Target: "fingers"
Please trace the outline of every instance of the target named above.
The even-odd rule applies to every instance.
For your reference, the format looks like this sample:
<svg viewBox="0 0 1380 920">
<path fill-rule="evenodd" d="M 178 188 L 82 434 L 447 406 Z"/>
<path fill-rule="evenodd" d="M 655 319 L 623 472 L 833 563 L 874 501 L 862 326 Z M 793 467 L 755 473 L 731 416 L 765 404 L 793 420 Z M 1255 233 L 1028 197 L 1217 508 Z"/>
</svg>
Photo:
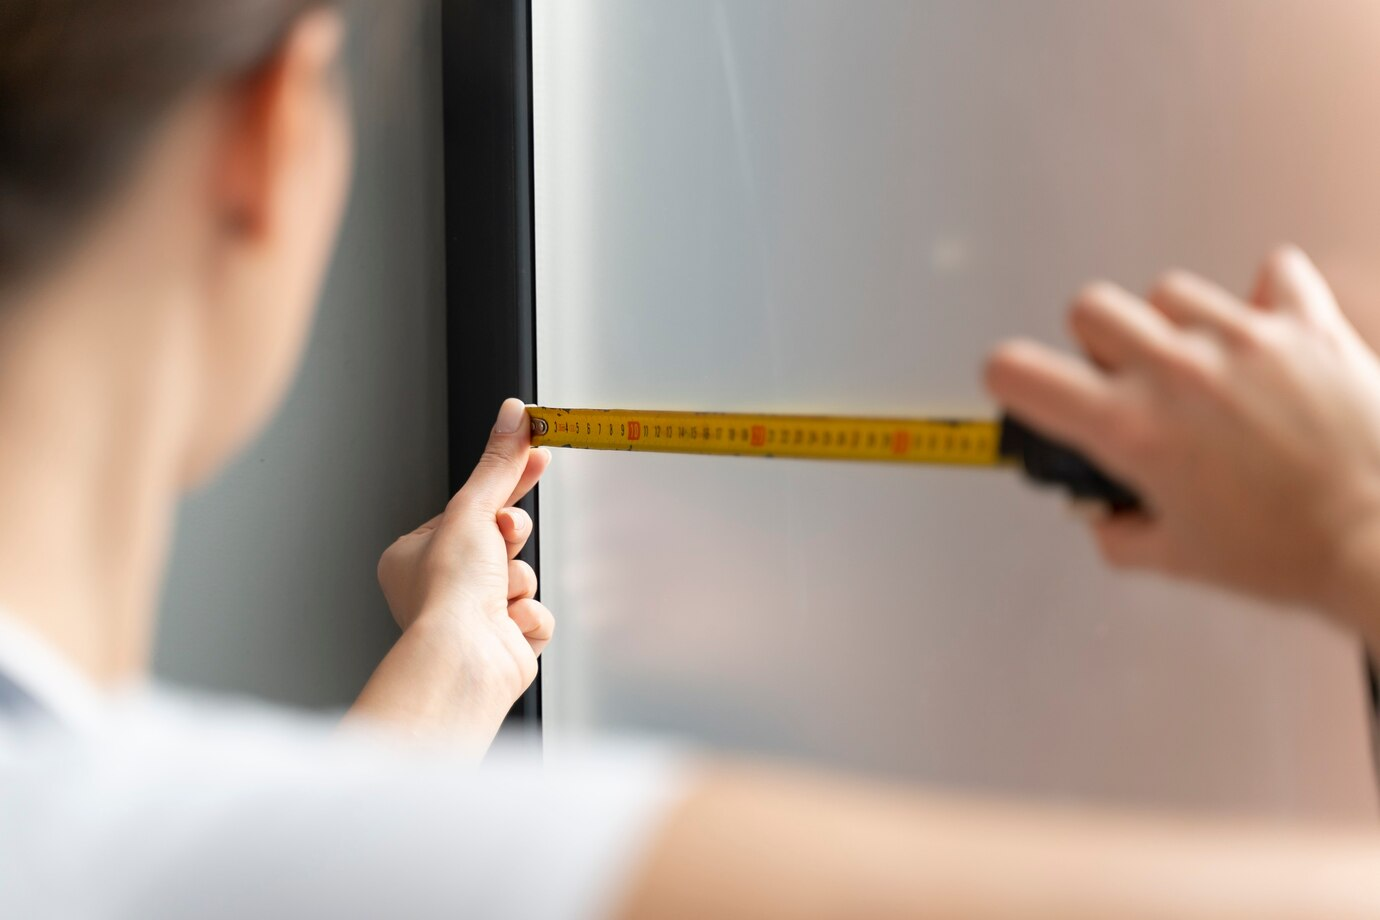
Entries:
<svg viewBox="0 0 1380 920">
<path fill-rule="evenodd" d="M 1074 301 L 1070 315 L 1070 324 L 1075 335 L 1085 347 L 1093 360 L 1107 368 L 1115 369 L 1130 364 L 1155 360 L 1174 347 L 1174 331 L 1165 318 L 1142 301 L 1115 285 L 1100 283 L 1085 288 Z"/>
<path fill-rule="evenodd" d="M 508 566 L 508 598 L 510 602 L 522 599 L 534 598 L 538 589 L 538 580 L 535 572 L 530 565 L 521 560 L 511 560 Z"/>
<path fill-rule="evenodd" d="M 482 512 L 495 513 L 505 506 L 518 486 L 528 465 L 530 453 L 530 430 L 525 405 L 519 399 L 508 399 L 503 404 L 486 448 L 473 474 L 453 500 Z"/>
<path fill-rule="evenodd" d="M 507 500 L 508 505 L 515 504 L 528 494 L 537 483 L 550 465 L 552 457 L 551 452 L 546 447 L 539 447 L 531 450 L 528 455 L 527 463 L 516 487 Z"/>
<path fill-rule="evenodd" d="M 1310 258 L 1295 246 L 1282 246 L 1266 260 L 1259 274 L 1253 298 L 1255 305 L 1263 309 L 1290 313 L 1321 323 L 1336 322 L 1341 316 L 1335 297 L 1328 284 Z"/>
<path fill-rule="evenodd" d="M 508 608 L 509 616 L 527 639 L 535 654 L 540 655 L 552 637 L 555 624 L 553 614 L 543 605 L 534 599 L 519 599 L 510 604 Z"/>
<path fill-rule="evenodd" d="M 1015 416 L 1055 439 L 1095 453 L 1094 446 L 1113 407 L 1109 380 L 1084 362 L 1031 342 L 1017 341 L 1001 345 L 989 360 L 985 375 L 987 387 L 993 396 Z"/>
<path fill-rule="evenodd" d="M 514 507 L 504 509 L 498 513 L 496 518 L 500 532 L 507 546 L 509 559 L 515 558 L 523 549 L 531 535 L 533 527 L 532 520 L 529 514 L 523 509 Z"/>
<path fill-rule="evenodd" d="M 1239 299 L 1215 284 L 1188 272 L 1176 271 L 1164 276 L 1152 289 L 1148 301 L 1173 323 L 1179 326 L 1205 329 L 1229 339 L 1239 339 L 1244 333 L 1251 314 Z"/>
<path fill-rule="evenodd" d="M 1119 568 L 1138 569 L 1164 569 L 1166 562 L 1166 544 L 1159 526 L 1154 520 L 1138 514 L 1122 514 L 1102 518 L 1094 523 L 1094 532 L 1102 556 L 1110 564 Z"/>
</svg>

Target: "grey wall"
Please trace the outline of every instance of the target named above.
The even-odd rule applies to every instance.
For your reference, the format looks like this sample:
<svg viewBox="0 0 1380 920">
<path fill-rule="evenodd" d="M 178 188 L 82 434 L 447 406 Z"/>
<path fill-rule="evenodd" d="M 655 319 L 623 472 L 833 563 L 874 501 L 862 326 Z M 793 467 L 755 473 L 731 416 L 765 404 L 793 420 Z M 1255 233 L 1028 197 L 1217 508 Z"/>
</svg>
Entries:
<svg viewBox="0 0 1380 920">
<path fill-rule="evenodd" d="M 267 432 L 211 486 L 185 503 L 177 533 L 154 664 L 159 675 L 179 683 L 251 694 L 309 707 L 347 705 L 396 634 L 375 580 L 377 557 L 393 538 L 436 513 L 446 499 L 440 62 L 436 4 L 430 1 L 415 19 L 375 12 L 357 24 L 351 60 L 359 139 L 355 190 L 309 352 L 287 404 Z"/>
</svg>

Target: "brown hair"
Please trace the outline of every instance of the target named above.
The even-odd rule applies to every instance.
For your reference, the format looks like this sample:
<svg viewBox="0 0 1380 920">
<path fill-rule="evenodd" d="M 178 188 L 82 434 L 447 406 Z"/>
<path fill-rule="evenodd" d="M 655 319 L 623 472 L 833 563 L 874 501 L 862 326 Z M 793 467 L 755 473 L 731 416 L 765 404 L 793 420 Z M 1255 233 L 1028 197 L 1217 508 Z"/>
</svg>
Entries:
<svg viewBox="0 0 1380 920">
<path fill-rule="evenodd" d="M 0 0 L 0 286 L 7 286 L 50 254 L 85 214 L 95 206 L 137 154 L 143 142 L 180 97 L 199 85 L 249 74 L 272 54 L 295 19 L 329 0 Z"/>
</svg>

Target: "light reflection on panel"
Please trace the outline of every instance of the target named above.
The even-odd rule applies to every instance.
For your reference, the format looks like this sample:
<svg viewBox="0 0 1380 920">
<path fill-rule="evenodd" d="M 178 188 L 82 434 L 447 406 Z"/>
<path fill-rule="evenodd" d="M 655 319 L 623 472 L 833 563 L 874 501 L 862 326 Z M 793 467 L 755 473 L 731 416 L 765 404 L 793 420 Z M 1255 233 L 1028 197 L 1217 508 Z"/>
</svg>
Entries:
<svg viewBox="0 0 1380 920">
<path fill-rule="evenodd" d="M 537 0 L 534 42 L 540 398 L 549 405 L 871 413 L 987 413 L 977 372 L 991 343 L 1014 332 L 1060 340 L 1067 296 L 1094 274 L 1144 287 L 1160 267 L 1183 263 L 1240 287 L 1269 245 L 1290 238 L 1316 252 L 1366 326 L 1380 251 L 1379 6 L 1358 2 L 1016 2 L 1012 0 Z M 1009 474 L 649 455 L 560 453 L 542 489 L 543 592 L 561 624 L 545 662 L 546 722 L 553 743 L 603 730 L 643 729 L 953 786 L 1287 814 L 1360 815 L 1374 810 L 1358 648 L 1319 624 L 1200 591 L 1104 572 L 1081 525 Z"/>
</svg>

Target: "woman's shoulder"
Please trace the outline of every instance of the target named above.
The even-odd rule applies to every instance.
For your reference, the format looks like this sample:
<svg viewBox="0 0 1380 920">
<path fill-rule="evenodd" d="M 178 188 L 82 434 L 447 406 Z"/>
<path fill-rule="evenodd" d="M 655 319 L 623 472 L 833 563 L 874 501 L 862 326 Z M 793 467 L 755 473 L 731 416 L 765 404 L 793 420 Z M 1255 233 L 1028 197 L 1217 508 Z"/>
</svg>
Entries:
<svg viewBox="0 0 1380 920">
<path fill-rule="evenodd" d="M 529 743 L 501 742 L 479 767 L 447 751 L 383 732 L 340 728 L 334 714 L 305 713 L 255 702 L 152 686 L 111 699 L 95 722 L 81 731 L 31 729 L 0 744 L 0 812 L 6 815 L 0 859 L 23 884 L 0 886 L 0 915 L 19 916 L 39 904 L 45 915 L 102 916 L 165 916 L 325 915 L 476 916 L 574 917 L 599 915 L 622 888 L 647 837 L 683 794 L 687 774 L 679 753 L 658 745 L 602 745 L 557 758 L 552 770 Z M 524 905 L 514 912 L 514 890 L 524 892 Z"/>
</svg>

